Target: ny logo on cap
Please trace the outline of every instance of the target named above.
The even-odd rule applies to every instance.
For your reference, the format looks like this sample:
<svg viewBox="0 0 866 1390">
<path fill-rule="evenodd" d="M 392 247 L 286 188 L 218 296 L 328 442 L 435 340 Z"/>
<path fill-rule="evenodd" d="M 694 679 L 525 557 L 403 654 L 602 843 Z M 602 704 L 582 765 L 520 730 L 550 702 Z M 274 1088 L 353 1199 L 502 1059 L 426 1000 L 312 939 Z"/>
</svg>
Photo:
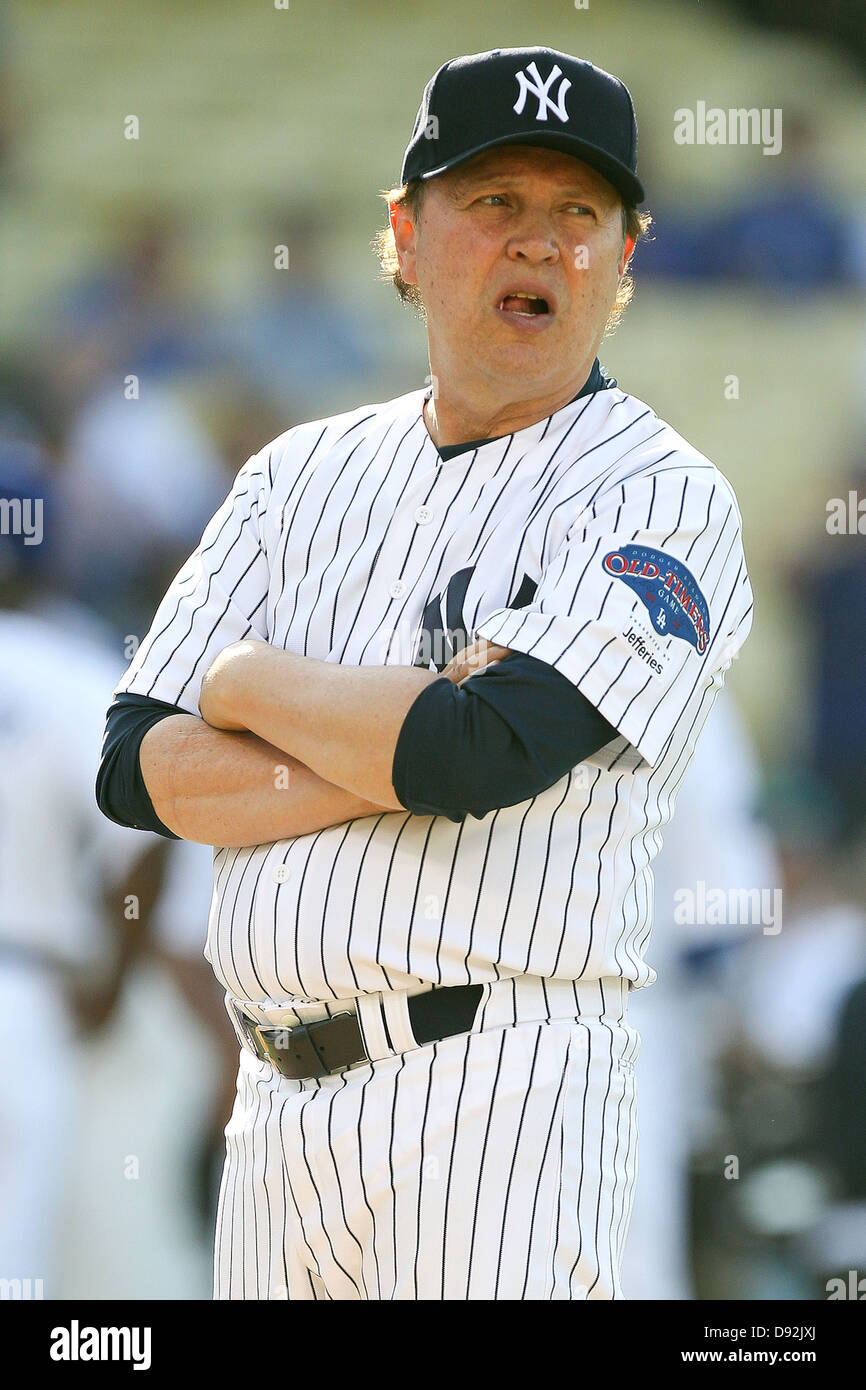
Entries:
<svg viewBox="0 0 866 1390">
<path fill-rule="evenodd" d="M 548 110 L 554 114 L 565 124 L 568 120 L 568 113 L 565 107 L 565 97 L 572 84 L 570 80 L 564 76 L 558 64 L 554 66 L 545 82 L 541 79 L 536 62 L 533 61 L 527 65 L 527 70 L 519 70 L 515 75 L 519 84 L 519 94 L 513 108 L 515 114 L 522 114 L 527 96 L 531 92 L 538 100 L 537 120 L 546 120 Z M 551 97 L 550 89 L 558 77 L 562 78 L 555 104 Z M 532 81 L 527 76 L 527 71 L 531 75 Z"/>
</svg>

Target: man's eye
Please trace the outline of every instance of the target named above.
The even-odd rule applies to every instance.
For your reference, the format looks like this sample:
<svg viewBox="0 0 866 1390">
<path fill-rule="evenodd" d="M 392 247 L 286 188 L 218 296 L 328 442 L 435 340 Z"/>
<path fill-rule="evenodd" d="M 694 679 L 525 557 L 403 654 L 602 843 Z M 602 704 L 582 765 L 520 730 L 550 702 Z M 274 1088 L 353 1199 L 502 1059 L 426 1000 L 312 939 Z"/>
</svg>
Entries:
<svg viewBox="0 0 866 1390">
<path fill-rule="evenodd" d="M 505 195 L 497 194 L 490 194 L 488 195 L 483 195 L 479 200 L 480 202 L 495 205 L 503 205 L 506 201 Z"/>
<path fill-rule="evenodd" d="M 595 216 L 593 209 L 585 205 L 574 204 L 576 205 L 569 205 L 568 211 L 591 216 Z"/>
</svg>

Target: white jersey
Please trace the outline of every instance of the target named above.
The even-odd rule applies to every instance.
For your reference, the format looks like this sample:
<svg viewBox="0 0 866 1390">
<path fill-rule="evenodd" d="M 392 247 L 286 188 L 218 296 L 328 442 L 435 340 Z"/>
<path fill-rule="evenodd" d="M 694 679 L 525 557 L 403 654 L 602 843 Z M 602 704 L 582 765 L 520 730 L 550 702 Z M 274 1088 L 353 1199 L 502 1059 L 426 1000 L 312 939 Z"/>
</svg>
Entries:
<svg viewBox="0 0 866 1390">
<path fill-rule="evenodd" d="M 315 658 L 352 665 L 420 664 L 441 669 L 455 650 L 479 636 L 546 661 L 573 682 L 620 733 L 613 742 L 533 799 L 462 821 L 390 811 L 257 848 L 218 848 L 206 954 L 229 993 L 242 1000 L 341 999 L 368 992 L 482 982 L 523 975 L 592 982 L 614 976 L 640 988 L 656 976 L 644 957 L 652 921 L 652 862 L 701 727 L 750 626 L 752 603 L 735 497 L 725 478 L 644 403 L 614 387 L 580 398 L 535 424 L 442 461 L 424 425 L 423 390 L 290 430 L 247 462 L 194 554 L 175 579 L 118 690 L 151 696 L 197 714 L 201 679 L 220 649 L 247 636 Z"/>
<path fill-rule="evenodd" d="M 29 613 L 0 611 L 0 943 L 24 948 L 61 962 L 83 964 L 113 949 L 105 934 L 101 892 L 110 883 L 118 883 L 147 847 L 139 835 L 107 820 L 97 809 L 94 786 L 106 706 L 106 691 L 114 675 L 111 663 L 91 642 L 75 638 L 68 628 Z"/>
</svg>

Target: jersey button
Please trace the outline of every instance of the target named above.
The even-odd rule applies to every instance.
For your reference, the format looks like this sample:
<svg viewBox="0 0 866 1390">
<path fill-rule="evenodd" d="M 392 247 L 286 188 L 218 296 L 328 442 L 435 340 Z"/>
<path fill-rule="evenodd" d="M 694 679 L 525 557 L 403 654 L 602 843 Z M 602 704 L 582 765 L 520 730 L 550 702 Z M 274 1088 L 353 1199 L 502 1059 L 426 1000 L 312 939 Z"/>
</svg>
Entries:
<svg viewBox="0 0 866 1390">
<path fill-rule="evenodd" d="M 429 524 L 433 518 L 433 512 L 429 507 L 421 505 L 415 510 L 414 519 L 417 524 L 423 526 Z"/>
<path fill-rule="evenodd" d="M 389 587 L 389 593 L 392 599 L 398 599 L 404 595 L 407 587 L 405 581 L 398 579 L 392 582 Z"/>
<path fill-rule="evenodd" d="M 290 878 L 291 871 L 288 865 L 284 864 L 278 864 L 273 871 L 273 881 L 278 884 L 286 882 Z"/>
</svg>

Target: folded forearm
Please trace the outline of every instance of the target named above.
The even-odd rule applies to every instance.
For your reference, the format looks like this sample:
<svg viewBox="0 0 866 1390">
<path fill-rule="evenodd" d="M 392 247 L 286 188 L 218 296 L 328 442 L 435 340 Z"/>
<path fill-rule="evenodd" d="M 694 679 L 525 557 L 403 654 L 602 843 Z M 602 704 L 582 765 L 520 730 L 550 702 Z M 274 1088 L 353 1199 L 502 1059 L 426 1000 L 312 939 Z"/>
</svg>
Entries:
<svg viewBox="0 0 866 1390">
<path fill-rule="evenodd" d="M 300 760 L 328 782 L 394 810 L 404 809 L 393 791 L 392 772 L 395 747 L 406 713 L 423 689 L 440 678 L 436 672 L 414 667 L 345 666 L 305 657 L 258 642 L 244 641 L 227 648 L 216 660 L 203 681 L 200 707 L 206 720 L 219 727 L 248 729 L 264 740 Z"/>
<path fill-rule="evenodd" d="M 249 846 L 294 837 L 386 809 L 327 782 L 303 764 L 252 734 L 217 730 L 192 715 L 179 715 L 161 720 L 146 733 L 140 748 L 140 770 L 156 813 L 165 826 L 184 839 L 217 846 Z"/>
</svg>

